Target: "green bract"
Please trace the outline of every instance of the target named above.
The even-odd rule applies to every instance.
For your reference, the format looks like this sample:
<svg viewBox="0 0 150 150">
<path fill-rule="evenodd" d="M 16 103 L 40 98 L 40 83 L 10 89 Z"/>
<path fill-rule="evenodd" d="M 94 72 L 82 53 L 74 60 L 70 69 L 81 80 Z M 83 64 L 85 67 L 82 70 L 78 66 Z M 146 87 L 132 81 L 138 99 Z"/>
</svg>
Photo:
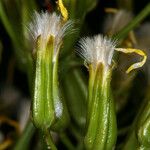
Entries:
<svg viewBox="0 0 150 150">
<path fill-rule="evenodd" d="M 115 48 L 115 42 L 110 40 L 110 39 L 99 34 L 93 37 L 86 37 L 81 39 L 79 43 L 80 48 L 77 52 L 84 58 L 87 64 L 89 71 L 89 84 L 88 93 L 87 110 L 86 131 L 85 139 L 84 140 L 86 149 L 89 150 L 104 150 L 104 149 L 108 150 L 114 148 L 115 146 L 117 134 L 116 116 L 115 114 L 114 103 L 112 98 L 110 85 L 112 68 L 112 59 Z"/>
<path fill-rule="evenodd" d="M 52 36 L 51 36 L 45 50 L 37 50 L 36 55 L 36 66 L 34 88 L 34 94 L 32 107 L 32 111 L 33 119 L 34 123 L 37 127 L 42 129 L 50 127 L 50 126 L 54 120 L 54 111 L 55 113 L 54 107 L 52 86 L 53 80 L 53 64 L 52 60 L 53 52 L 53 43 L 54 41 Z M 39 46 L 41 41 L 39 36 L 37 44 L 37 49 Z"/>
<path fill-rule="evenodd" d="M 114 104 L 111 93 L 110 88 L 111 75 L 111 71 L 110 69 L 104 77 L 103 67 L 104 67 L 101 63 L 97 65 L 96 70 L 91 67 L 93 66 L 90 66 L 89 71 L 90 75 L 89 80 L 89 88 L 88 105 L 87 124 L 87 129 L 85 139 L 85 144 L 87 149 L 90 150 L 94 149 L 96 150 L 100 150 L 107 149 L 107 150 L 111 149 L 115 146 L 117 133 L 116 117 L 115 114 Z"/>
<path fill-rule="evenodd" d="M 36 12 L 35 11 L 33 23 L 32 21 L 29 26 L 32 33 L 34 42 L 35 44 L 35 70 L 34 89 L 32 109 L 33 123 L 34 121 L 35 126 L 43 130 L 50 128 L 54 130 L 63 130 L 68 122 L 69 120 L 67 109 L 60 92 L 58 78 L 58 60 L 60 48 L 63 41 L 63 38 L 66 34 L 66 30 L 67 32 L 68 28 L 72 27 L 72 23 L 73 22 L 69 21 L 64 22 L 61 17 L 61 16 L 56 14 L 56 13 L 49 14 L 48 12 L 43 12 L 40 14 Z"/>
</svg>

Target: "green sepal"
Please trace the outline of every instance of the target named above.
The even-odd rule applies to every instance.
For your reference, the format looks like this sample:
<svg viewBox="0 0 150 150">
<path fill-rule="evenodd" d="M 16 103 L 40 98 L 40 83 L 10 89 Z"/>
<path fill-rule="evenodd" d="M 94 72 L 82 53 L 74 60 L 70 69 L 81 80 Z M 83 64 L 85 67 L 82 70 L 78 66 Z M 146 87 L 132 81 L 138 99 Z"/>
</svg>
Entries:
<svg viewBox="0 0 150 150">
<path fill-rule="evenodd" d="M 57 131 L 61 131 L 65 129 L 69 123 L 69 116 L 67 108 L 64 100 L 63 99 L 61 92 L 60 94 L 60 89 L 58 79 L 58 61 L 59 51 L 58 49 L 56 56 L 56 57 L 53 63 L 53 86 L 52 84 L 53 88 L 53 99 L 55 114 L 55 121 L 51 128 L 52 130 Z"/>
<path fill-rule="evenodd" d="M 41 49 L 41 37 L 38 38 L 36 48 L 36 67 L 35 71 L 34 90 L 34 94 L 33 98 L 32 111 L 33 121 L 36 127 L 40 128 L 41 129 L 48 129 L 54 120 L 54 109 L 52 93 L 52 72 L 53 66 L 52 62 L 53 56 L 53 45 L 54 41 L 52 35 L 49 39 L 49 40 L 45 49 Z"/>
<path fill-rule="evenodd" d="M 104 69 L 102 64 L 101 63 L 97 65 L 97 68 L 92 68 L 92 66 L 89 67 L 90 76 L 89 83 L 89 92 L 88 109 L 87 120 L 87 124 L 86 128 L 87 128 L 85 139 L 85 145 L 88 150 L 92 150 L 92 149 L 97 150 L 101 150 L 105 149 L 108 150 L 114 148 L 116 141 L 117 133 L 117 129 L 115 111 L 112 96 L 110 90 L 111 71 L 104 74 Z"/>
</svg>

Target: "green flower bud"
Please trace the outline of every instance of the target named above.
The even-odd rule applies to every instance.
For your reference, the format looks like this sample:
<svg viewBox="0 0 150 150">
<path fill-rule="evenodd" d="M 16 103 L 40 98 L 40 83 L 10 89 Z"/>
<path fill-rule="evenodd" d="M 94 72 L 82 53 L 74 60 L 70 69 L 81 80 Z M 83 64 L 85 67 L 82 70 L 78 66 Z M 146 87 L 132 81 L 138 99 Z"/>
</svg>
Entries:
<svg viewBox="0 0 150 150">
<path fill-rule="evenodd" d="M 84 80 L 85 79 L 83 74 L 80 70 L 75 68 L 76 69 L 69 70 L 66 74 L 65 76 L 62 84 L 63 84 L 64 95 L 67 101 L 68 108 L 71 115 L 76 125 L 77 124 L 82 130 L 85 126 L 86 116 L 86 103 L 87 91 L 87 87 Z"/>
<path fill-rule="evenodd" d="M 37 50 L 36 55 L 36 68 L 35 75 L 34 88 L 34 92 L 32 108 L 33 121 L 36 126 L 37 127 L 42 129 L 50 127 L 50 126 L 54 120 L 54 110 L 52 84 L 52 80 L 53 74 L 52 70 L 53 66 L 52 62 L 53 48 L 53 43 L 54 41 L 52 35 L 49 39 L 49 41 L 46 47 L 46 50 Z M 37 44 L 40 45 L 41 41 L 41 37 L 39 37 Z M 37 48 L 39 47 L 41 46 L 37 46 Z"/>
<path fill-rule="evenodd" d="M 107 149 L 111 149 L 115 146 L 116 138 L 117 132 L 116 134 L 117 129 L 116 122 L 115 111 L 112 97 L 110 89 L 111 72 L 107 72 L 109 73 L 105 75 L 107 76 L 103 76 L 103 66 L 100 62 L 97 67 L 95 72 L 92 70 L 92 66 L 89 70 L 93 75 L 90 74 L 90 78 L 89 80 L 94 82 L 88 84 L 92 84 L 93 85 L 89 85 L 89 98 L 88 105 L 87 124 L 87 130 L 85 138 L 85 144 L 87 147 L 87 149 L 94 149 L 96 150 L 101 149 L 99 150 Z"/>
<path fill-rule="evenodd" d="M 87 114 L 86 131 L 85 140 L 84 138 L 86 148 L 89 150 L 102 150 L 106 149 L 108 150 L 114 148 L 115 146 L 117 134 L 116 116 L 115 115 L 114 103 L 112 97 L 110 88 L 111 74 L 112 69 L 111 65 L 111 61 L 113 54 L 115 44 L 106 38 L 104 38 L 100 35 L 99 35 L 92 38 L 85 38 L 80 41 L 82 52 L 79 52 L 86 60 L 89 64 L 89 88 L 88 103 Z"/>
<path fill-rule="evenodd" d="M 83 38 L 80 42 L 80 46 L 82 50 L 83 51 L 78 51 L 79 53 L 85 60 L 89 65 L 89 91 L 88 102 L 87 125 L 87 129 L 85 138 L 85 142 L 87 149 L 101 150 L 106 149 L 108 150 L 114 148 L 117 134 L 116 131 L 117 129 L 115 111 L 113 101 L 111 93 L 110 86 L 112 67 L 112 59 L 114 51 L 114 50 L 125 53 L 135 53 L 143 57 L 142 61 L 136 63 L 131 65 L 127 70 L 126 73 L 128 73 L 134 69 L 142 67 L 145 63 L 147 58 L 146 54 L 142 51 L 138 49 L 126 48 L 116 48 L 115 46 L 115 42 L 112 41 L 107 38 L 100 35 L 98 35 L 91 38 Z"/>
<path fill-rule="evenodd" d="M 63 37 L 64 37 L 68 28 L 72 27 L 72 22 L 68 21 L 64 22 L 61 17 L 54 13 L 50 14 L 46 12 L 47 13 L 43 13 L 39 14 L 35 11 L 34 19 L 30 26 L 35 43 L 35 53 L 36 57 L 35 68 L 34 92 L 33 96 L 32 113 L 33 121 L 36 127 L 41 129 L 44 131 L 49 128 L 53 129 L 53 125 L 56 130 L 61 129 L 67 124 L 69 118 L 67 112 L 64 102 L 62 100 L 58 83 L 58 58 L 61 44 L 62 44 Z"/>
</svg>

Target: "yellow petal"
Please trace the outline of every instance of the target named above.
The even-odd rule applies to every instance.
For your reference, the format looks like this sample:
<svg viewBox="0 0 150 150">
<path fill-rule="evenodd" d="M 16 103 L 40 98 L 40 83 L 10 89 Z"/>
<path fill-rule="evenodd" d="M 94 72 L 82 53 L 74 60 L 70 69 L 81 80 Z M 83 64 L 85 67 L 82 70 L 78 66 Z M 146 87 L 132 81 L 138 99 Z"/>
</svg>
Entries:
<svg viewBox="0 0 150 150">
<path fill-rule="evenodd" d="M 116 51 L 119 51 L 125 53 L 135 53 L 143 57 L 143 60 L 140 62 L 136 63 L 132 65 L 127 69 L 126 73 L 128 73 L 135 69 L 142 67 L 145 63 L 147 58 L 147 56 L 142 50 L 130 48 L 115 48 Z"/>
<path fill-rule="evenodd" d="M 67 21 L 68 17 L 68 12 L 64 5 L 62 0 L 58 0 L 58 5 L 61 13 L 63 17 L 64 21 Z"/>
</svg>

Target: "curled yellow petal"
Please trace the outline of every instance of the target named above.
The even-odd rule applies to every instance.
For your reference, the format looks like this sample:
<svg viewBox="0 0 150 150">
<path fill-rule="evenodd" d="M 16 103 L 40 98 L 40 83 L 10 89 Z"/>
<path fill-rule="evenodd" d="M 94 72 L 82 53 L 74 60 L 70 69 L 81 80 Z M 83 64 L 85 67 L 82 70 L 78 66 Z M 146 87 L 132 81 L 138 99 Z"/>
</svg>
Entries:
<svg viewBox="0 0 150 150">
<path fill-rule="evenodd" d="M 145 64 L 147 57 L 147 56 L 142 50 L 130 48 L 115 48 L 116 51 L 119 51 L 125 53 L 135 53 L 143 57 L 142 61 L 134 64 L 129 67 L 126 72 L 127 73 L 131 72 L 133 70 L 141 67 Z"/>
<path fill-rule="evenodd" d="M 63 17 L 64 21 L 67 21 L 68 17 L 68 12 L 64 5 L 62 0 L 58 0 L 58 5 L 61 13 Z"/>
<path fill-rule="evenodd" d="M 115 8 L 105 8 L 105 12 L 107 13 L 111 13 L 116 14 L 119 10 Z"/>
</svg>

